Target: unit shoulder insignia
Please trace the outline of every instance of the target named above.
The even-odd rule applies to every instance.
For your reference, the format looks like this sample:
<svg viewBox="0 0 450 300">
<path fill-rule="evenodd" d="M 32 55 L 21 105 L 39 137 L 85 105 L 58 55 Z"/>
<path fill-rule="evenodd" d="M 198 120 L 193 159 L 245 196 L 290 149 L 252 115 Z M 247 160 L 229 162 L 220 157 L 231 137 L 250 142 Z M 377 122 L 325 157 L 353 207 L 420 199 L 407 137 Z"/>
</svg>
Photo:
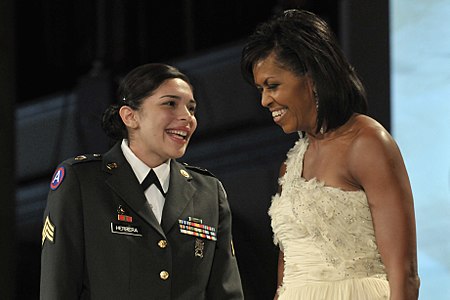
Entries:
<svg viewBox="0 0 450 300">
<path fill-rule="evenodd" d="M 75 157 L 66 160 L 58 166 L 53 175 L 51 180 L 50 185 L 51 190 L 56 191 L 62 183 L 66 175 L 66 167 L 69 166 L 82 162 L 86 162 L 101 161 L 102 158 L 100 154 L 88 154 L 86 155 L 79 155 Z"/>
<path fill-rule="evenodd" d="M 190 165 L 186 163 L 182 163 L 184 167 L 192 171 L 194 171 L 201 174 L 209 176 L 216 177 L 215 175 L 206 169 L 205 169 L 195 166 Z"/>
<path fill-rule="evenodd" d="M 50 183 L 50 187 L 53 191 L 57 190 L 59 186 L 60 186 L 64 179 L 65 178 L 66 170 L 64 166 L 59 166 L 55 171 L 53 175 Z"/>
</svg>

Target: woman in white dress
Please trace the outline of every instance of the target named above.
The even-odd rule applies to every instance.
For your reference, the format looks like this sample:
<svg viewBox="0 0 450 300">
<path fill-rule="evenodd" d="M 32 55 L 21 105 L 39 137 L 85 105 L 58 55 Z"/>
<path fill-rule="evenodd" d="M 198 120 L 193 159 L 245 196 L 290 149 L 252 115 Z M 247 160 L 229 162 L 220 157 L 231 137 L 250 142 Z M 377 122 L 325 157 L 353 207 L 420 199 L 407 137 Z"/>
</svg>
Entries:
<svg viewBox="0 0 450 300">
<path fill-rule="evenodd" d="M 374 300 L 378 299 L 409 300 L 418 298 L 419 282 L 417 270 L 416 237 L 413 198 L 408 177 L 401 154 L 394 140 L 384 127 L 367 115 L 367 104 L 364 89 L 354 70 L 344 56 L 327 24 L 315 15 L 307 11 L 290 10 L 258 27 L 243 49 L 241 64 L 244 76 L 261 91 L 261 105 L 270 110 L 274 121 L 286 133 L 299 132 L 300 138 L 289 152 L 280 172 L 280 190 L 273 198 L 270 213 L 275 243 L 279 245 L 278 289 L 275 298 L 286 299 Z"/>
</svg>

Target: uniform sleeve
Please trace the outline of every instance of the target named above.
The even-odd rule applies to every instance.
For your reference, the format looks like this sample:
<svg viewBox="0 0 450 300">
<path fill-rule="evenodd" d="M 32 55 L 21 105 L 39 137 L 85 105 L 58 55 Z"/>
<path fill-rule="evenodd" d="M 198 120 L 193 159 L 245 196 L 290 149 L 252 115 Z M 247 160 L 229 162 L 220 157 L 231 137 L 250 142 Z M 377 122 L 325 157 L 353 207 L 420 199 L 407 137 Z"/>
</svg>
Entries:
<svg viewBox="0 0 450 300">
<path fill-rule="evenodd" d="M 47 200 L 47 205 L 44 214 L 44 221 L 42 233 L 40 299 L 50 300 L 57 299 L 80 299 L 82 291 L 83 281 L 84 257 L 83 224 L 83 219 L 81 203 L 81 194 L 78 180 L 72 166 L 64 164 L 57 168 L 50 184 L 50 189 Z"/>
<path fill-rule="evenodd" d="M 207 299 L 244 299 L 243 294 L 240 276 L 232 242 L 232 222 L 231 213 L 224 188 L 220 182 L 218 182 L 219 204 L 219 218 L 218 235 L 212 269 L 207 289 Z"/>
</svg>

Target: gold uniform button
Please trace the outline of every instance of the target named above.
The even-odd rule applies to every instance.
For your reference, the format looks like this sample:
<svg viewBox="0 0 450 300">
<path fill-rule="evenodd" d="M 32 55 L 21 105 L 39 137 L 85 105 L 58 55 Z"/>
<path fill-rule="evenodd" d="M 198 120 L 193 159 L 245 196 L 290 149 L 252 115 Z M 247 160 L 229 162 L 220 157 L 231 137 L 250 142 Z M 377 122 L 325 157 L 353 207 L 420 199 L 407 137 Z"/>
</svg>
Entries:
<svg viewBox="0 0 450 300">
<path fill-rule="evenodd" d="M 169 277 L 169 273 L 166 271 L 161 271 L 160 274 L 160 278 L 163 280 L 167 280 Z"/>
<path fill-rule="evenodd" d="M 186 178 L 190 177 L 189 176 L 189 173 L 185 170 L 181 169 L 180 171 L 181 175 L 185 177 Z"/>
<path fill-rule="evenodd" d="M 158 242 L 158 246 L 162 249 L 166 248 L 167 246 L 167 241 L 165 240 L 161 240 Z"/>
</svg>

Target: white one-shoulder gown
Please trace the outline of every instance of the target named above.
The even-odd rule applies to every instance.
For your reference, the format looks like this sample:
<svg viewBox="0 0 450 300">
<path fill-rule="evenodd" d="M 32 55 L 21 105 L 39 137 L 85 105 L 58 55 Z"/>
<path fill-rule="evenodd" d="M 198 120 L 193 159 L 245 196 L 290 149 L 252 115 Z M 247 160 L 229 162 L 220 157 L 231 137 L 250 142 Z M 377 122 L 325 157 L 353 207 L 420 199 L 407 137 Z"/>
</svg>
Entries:
<svg viewBox="0 0 450 300">
<path fill-rule="evenodd" d="M 269 213 L 274 234 L 274 241 L 284 253 L 284 273 L 282 285 L 279 289 L 279 300 L 294 299 L 319 300 L 368 300 L 389 299 L 389 285 L 375 238 L 373 224 L 365 191 L 347 191 L 327 186 L 315 179 L 307 180 L 302 177 L 303 161 L 304 154 L 308 146 L 308 138 L 301 138 L 288 153 L 286 174 L 279 180 L 282 187 L 282 193 L 273 197 Z"/>
</svg>

